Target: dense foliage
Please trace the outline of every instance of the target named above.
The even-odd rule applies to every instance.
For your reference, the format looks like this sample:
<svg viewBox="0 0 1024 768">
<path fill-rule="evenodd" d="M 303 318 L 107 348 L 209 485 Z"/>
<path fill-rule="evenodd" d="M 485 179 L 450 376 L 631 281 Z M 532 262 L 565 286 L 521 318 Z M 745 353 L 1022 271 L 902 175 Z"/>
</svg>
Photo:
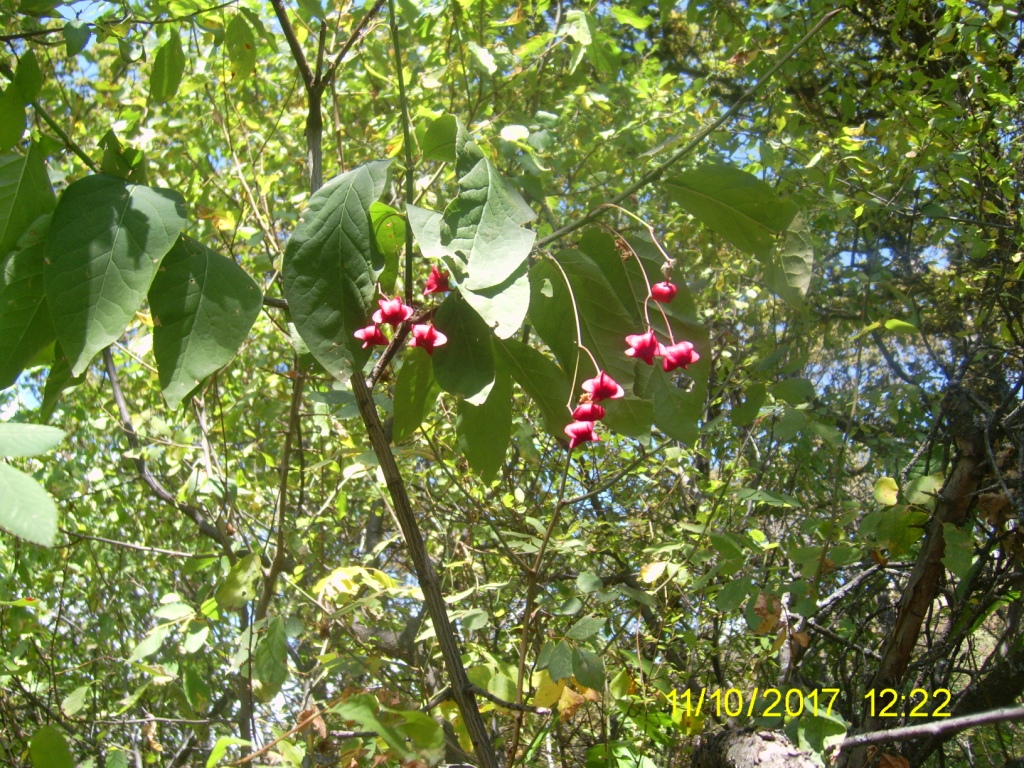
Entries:
<svg viewBox="0 0 1024 768">
<path fill-rule="evenodd" d="M 959 0 L 877 2 L 504 3 L 493 1 L 339 3 L 9 0 L 0 14 L 0 528 L 0 764 L 12 766 L 281 764 L 289 766 L 407 764 L 682 766 L 716 726 L 780 729 L 813 759 L 855 765 L 995 765 L 1024 757 L 1013 720 L 865 746 L 844 737 L 1012 708 L 1024 693 L 1022 613 L 1024 382 L 1022 8 Z"/>
</svg>

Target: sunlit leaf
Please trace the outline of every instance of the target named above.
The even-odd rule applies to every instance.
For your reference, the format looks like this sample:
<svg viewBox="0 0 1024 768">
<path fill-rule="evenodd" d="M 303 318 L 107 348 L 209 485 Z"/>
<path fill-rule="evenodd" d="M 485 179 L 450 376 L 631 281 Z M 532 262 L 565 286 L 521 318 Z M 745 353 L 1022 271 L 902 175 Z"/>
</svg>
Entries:
<svg viewBox="0 0 1024 768">
<path fill-rule="evenodd" d="M 86 369 L 95 355 L 122 335 L 143 301 L 163 258 L 175 243 L 185 223 L 184 201 L 176 192 L 130 184 L 112 176 L 96 175 L 77 180 L 65 190 L 54 212 L 47 237 L 45 277 L 46 298 L 62 349 L 68 357 L 72 374 L 77 375 Z"/>
</svg>

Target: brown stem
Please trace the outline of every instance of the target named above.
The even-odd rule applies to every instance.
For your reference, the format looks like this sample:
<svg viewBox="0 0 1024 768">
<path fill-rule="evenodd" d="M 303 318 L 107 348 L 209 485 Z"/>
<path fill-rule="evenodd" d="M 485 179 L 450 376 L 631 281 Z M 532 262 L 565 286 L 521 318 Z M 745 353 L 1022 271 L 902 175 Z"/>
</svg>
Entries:
<svg viewBox="0 0 1024 768">
<path fill-rule="evenodd" d="M 380 465 L 394 508 L 395 515 L 401 529 L 426 605 L 448 675 L 452 696 L 460 711 L 477 755 L 483 768 L 498 768 L 498 761 L 487 729 L 475 699 L 474 690 L 462 661 L 458 642 L 448 614 L 438 575 L 430 558 L 407 491 L 385 433 L 370 390 L 367 386 L 361 371 L 357 371 L 350 379 L 353 392 L 372 447 Z"/>
</svg>

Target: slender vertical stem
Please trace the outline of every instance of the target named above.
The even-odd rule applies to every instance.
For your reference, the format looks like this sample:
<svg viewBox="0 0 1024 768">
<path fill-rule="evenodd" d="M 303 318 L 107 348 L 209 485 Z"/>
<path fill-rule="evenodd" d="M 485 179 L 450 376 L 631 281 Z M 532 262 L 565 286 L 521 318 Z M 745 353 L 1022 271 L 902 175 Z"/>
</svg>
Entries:
<svg viewBox="0 0 1024 768">
<path fill-rule="evenodd" d="M 399 35 L 394 0 L 388 0 L 389 10 L 389 22 L 395 58 L 395 68 L 402 114 L 403 144 L 405 168 L 405 196 L 407 204 L 411 204 L 415 197 L 413 150 L 410 126 L 411 122 L 405 88 Z M 412 304 L 413 299 L 412 259 L 413 245 L 413 235 L 412 230 L 407 221 L 406 232 L 404 276 L 405 290 L 405 303 Z"/>
</svg>

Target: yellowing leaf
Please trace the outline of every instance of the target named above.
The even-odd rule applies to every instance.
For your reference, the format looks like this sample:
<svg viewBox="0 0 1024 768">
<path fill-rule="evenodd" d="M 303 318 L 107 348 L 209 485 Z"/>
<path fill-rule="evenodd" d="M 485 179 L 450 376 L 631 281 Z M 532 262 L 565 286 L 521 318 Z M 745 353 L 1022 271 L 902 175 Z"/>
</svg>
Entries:
<svg viewBox="0 0 1024 768">
<path fill-rule="evenodd" d="M 896 504 L 898 497 L 898 487 L 894 479 L 889 477 L 881 477 L 876 481 L 873 493 L 875 500 L 882 504 L 889 506 Z"/>
<path fill-rule="evenodd" d="M 554 681 L 546 670 L 540 670 L 533 675 L 533 683 L 536 691 L 533 697 L 532 705 L 536 707 L 542 707 L 546 708 L 551 707 L 558 702 L 566 685 L 566 680 Z"/>
<path fill-rule="evenodd" d="M 659 580 L 667 567 L 667 563 L 663 561 L 656 561 L 642 566 L 640 570 L 640 575 L 641 579 L 644 583 L 651 584 Z"/>
<path fill-rule="evenodd" d="M 561 721 L 565 722 L 571 719 L 579 708 L 586 700 L 583 695 L 578 693 L 568 686 L 564 686 L 558 702 L 558 707 Z"/>
</svg>

